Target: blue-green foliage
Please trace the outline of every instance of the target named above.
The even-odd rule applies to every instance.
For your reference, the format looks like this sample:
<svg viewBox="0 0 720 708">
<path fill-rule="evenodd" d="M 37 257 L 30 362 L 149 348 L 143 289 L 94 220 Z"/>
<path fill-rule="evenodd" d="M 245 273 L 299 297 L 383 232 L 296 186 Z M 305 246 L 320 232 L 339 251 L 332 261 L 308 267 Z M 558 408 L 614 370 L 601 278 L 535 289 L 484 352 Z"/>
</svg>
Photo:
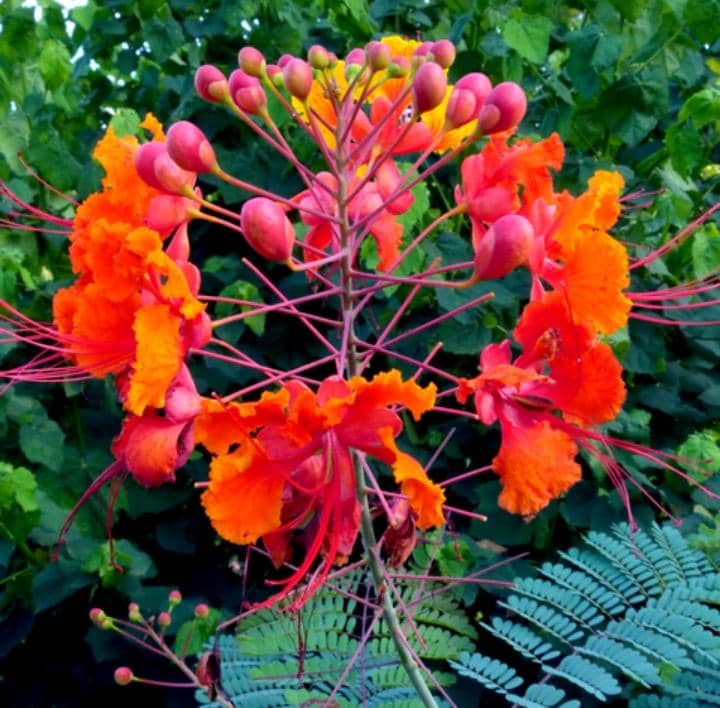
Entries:
<svg viewBox="0 0 720 708">
<path fill-rule="evenodd" d="M 320 591 L 298 614 L 267 609 L 248 616 L 239 623 L 236 637 L 221 636 L 219 643 L 222 688 L 235 704 L 244 708 L 302 705 L 315 701 L 321 704 L 329 698 L 336 684 L 341 685 L 332 698 L 341 706 L 367 705 L 377 707 L 408 708 L 421 705 L 401 663 L 385 622 L 380 617 L 375 621 L 363 646 L 362 639 L 373 621 L 376 612 L 344 594 L 348 590 L 363 597 L 368 591 L 364 580 L 355 573 Z M 397 586 L 404 607 L 411 607 L 412 623 L 405 622 L 403 626 L 413 650 L 425 661 L 456 659 L 463 652 L 473 648 L 478 633 L 455 601 L 436 592 L 443 588 L 427 583 L 419 593 L 419 584 Z M 446 686 L 455 682 L 454 674 L 434 671 L 434 678 Z M 200 703 L 208 703 L 205 695 L 197 694 Z"/>
<path fill-rule="evenodd" d="M 583 546 L 561 554 L 563 563 L 546 563 L 537 570 L 540 577 L 516 578 L 514 591 L 501 605 L 510 615 L 481 623 L 488 632 L 514 649 L 522 659 L 512 665 L 478 654 L 462 654 L 459 661 L 450 661 L 457 671 L 518 706 L 568 706 L 581 704 L 565 697 L 581 696 L 583 704 L 625 698 L 633 708 L 670 708 L 720 705 L 720 576 L 701 553 L 691 548 L 676 528 L 670 525 L 632 533 L 626 525 L 619 525 L 610 534 L 590 532 Z M 537 676 L 538 682 L 525 688 L 525 675 Z"/>
</svg>

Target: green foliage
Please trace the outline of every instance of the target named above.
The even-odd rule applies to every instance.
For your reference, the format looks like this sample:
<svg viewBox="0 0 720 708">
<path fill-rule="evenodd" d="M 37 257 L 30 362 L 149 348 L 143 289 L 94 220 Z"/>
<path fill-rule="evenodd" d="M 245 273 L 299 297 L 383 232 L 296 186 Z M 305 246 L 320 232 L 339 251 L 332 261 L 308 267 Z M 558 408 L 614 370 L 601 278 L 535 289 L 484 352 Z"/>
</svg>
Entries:
<svg viewBox="0 0 720 708">
<path fill-rule="evenodd" d="M 237 705 L 262 707 L 269 706 L 303 705 L 307 701 L 327 700 L 340 678 L 345 675 L 334 698 L 342 707 L 357 705 L 407 707 L 419 705 L 415 692 L 398 658 L 384 619 L 373 619 L 374 611 L 364 607 L 346 593 L 371 598 L 366 579 L 356 573 L 351 573 L 316 594 L 301 611 L 292 614 L 281 610 L 259 610 L 238 622 L 236 638 L 220 637 L 219 646 L 222 687 Z M 403 622 L 410 645 L 420 658 L 430 662 L 455 658 L 472 647 L 477 634 L 457 602 L 440 593 L 442 586 L 430 583 L 425 585 L 420 599 L 417 583 L 404 582 L 396 584 L 406 606 L 412 605 L 412 624 Z M 440 684 L 449 685 L 455 681 L 450 673 L 433 672 Z M 208 700 L 198 694 L 201 704 Z"/>
<path fill-rule="evenodd" d="M 510 619 L 495 616 L 480 625 L 528 662 L 520 673 L 514 666 L 481 654 L 465 654 L 450 664 L 462 675 L 470 677 L 509 702 L 524 706 L 556 706 L 567 696 L 579 693 L 603 702 L 617 695 L 633 699 L 631 705 L 651 705 L 660 696 L 694 706 L 720 701 L 720 613 L 716 608 L 720 599 L 720 578 L 702 554 L 692 548 L 675 527 L 654 525 L 649 532 L 640 530 L 632 533 L 626 525 L 618 525 L 611 533 L 589 532 L 583 545 L 561 553 L 563 563 L 544 563 L 538 570 L 538 577 L 517 577 L 512 594 L 498 605 L 508 611 Z M 536 675 L 544 689 L 531 685 L 523 691 L 527 675 Z M 567 701 L 561 705 L 580 705 L 578 701 Z"/>
</svg>

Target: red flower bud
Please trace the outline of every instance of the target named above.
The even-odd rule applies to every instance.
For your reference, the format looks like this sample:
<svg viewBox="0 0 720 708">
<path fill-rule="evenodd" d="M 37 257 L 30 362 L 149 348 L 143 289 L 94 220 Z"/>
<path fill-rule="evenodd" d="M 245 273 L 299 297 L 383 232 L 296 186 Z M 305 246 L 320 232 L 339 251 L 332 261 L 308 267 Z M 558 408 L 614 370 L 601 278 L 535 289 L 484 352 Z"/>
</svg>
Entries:
<svg viewBox="0 0 720 708">
<path fill-rule="evenodd" d="M 249 245 L 259 254 L 268 260 L 285 261 L 290 257 L 295 239 L 295 231 L 284 210 L 278 203 L 263 197 L 257 197 L 246 201 L 242 207 L 240 217 L 242 231 Z"/>
<path fill-rule="evenodd" d="M 473 72 L 460 78 L 456 83 L 454 87 L 456 89 L 470 90 L 475 96 L 476 100 L 476 114 L 473 118 L 477 118 L 488 96 L 492 90 L 492 85 L 489 79 L 485 74 L 478 72 Z"/>
<path fill-rule="evenodd" d="M 430 41 L 426 41 L 414 50 L 413 55 L 413 59 L 418 58 L 423 60 L 426 59 L 431 52 L 434 45 L 434 43 Z"/>
<path fill-rule="evenodd" d="M 180 371 L 171 384 L 166 394 L 165 405 L 165 414 L 167 419 L 175 423 L 187 422 L 195 418 L 201 411 L 202 407 L 201 398 L 198 393 L 193 379 L 186 365 L 183 364 Z"/>
<path fill-rule="evenodd" d="M 308 51 L 308 62 L 313 69 L 322 70 L 328 67 L 330 63 L 330 55 L 327 49 L 320 45 L 314 44 Z"/>
<path fill-rule="evenodd" d="M 277 60 L 277 64 L 282 70 L 292 59 L 296 58 L 293 55 L 289 54 L 284 54 Z"/>
<path fill-rule="evenodd" d="M 230 95 L 233 101 L 239 108 L 245 112 L 253 115 L 257 115 L 266 107 L 267 103 L 265 92 L 257 78 L 246 74 L 243 70 L 239 69 L 231 73 L 229 81 L 229 87 Z"/>
<path fill-rule="evenodd" d="M 389 46 L 379 41 L 372 41 L 366 45 L 365 51 L 370 67 L 374 71 L 378 71 L 389 68 L 392 58 L 391 50 Z"/>
<path fill-rule="evenodd" d="M 475 94 L 470 90 L 459 88 L 455 86 L 451 94 L 447 105 L 446 116 L 446 129 L 451 130 L 457 128 L 468 123 L 476 118 L 479 111 Z"/>
<path fill-rule="evenodd" d="M 193 172 L 211 172 L 217 163 L 213 147 L 207 139 L 202 130 L 189 121 L 179 121 L 171 126 L 168 130 L 166 144 L 168 153 L 175 163 L 183 169 Z"/>
<path fill-rule="evenodd" d="M 346 65 L 353 65 L 362 66 L 366 61 L 366 56 L 364 50 L 359 48 L 353 48 L 348 54 L 345 61 Z"/>
<path fill-rule="evenodd" d="M 456 50 L 454 45 L 449 39 L 444 39 L 437 41 L 432 45 L 431 52 L 434 58 L 435 62 L 439 64 L 443 69 L 447 69 L 454 63 L 456 56 Z"/>
<path fill-rule="evenodd" d="M 106 619 L 106 615 L 101 608 L 93 607 L 89 612 L 89 616 L 92 622 L 98 626 L 102 624 Z"/>
<path fill-rule="evenodd" d="M 534 230 L 530 222 L 524 217 L 514 214 L 501 216 L 477 242 L 475 257 L 475 276 L 484 280 L 500 278 L 506 275 L 527 261 L 535 236 Z"/>
<path fill-rule="evenodd" d="M 136 622 L 140 622 L 142 619 L 138 603 L 133 602 L 128 605 L 128 617 L 130 621 Z"/>
<path fill-rule="evenodd" d="M 171 590 L 168 596 L 169 603 L 172 605 L 179 605 L 182 601 L 182 593 L 178 590 Z"/>
<path fill-rule="evenodd" d="M 163 611 L 158 614 L 157 621 L 158 626 L 162 629 L 165 629 L 170 626 L 171 622 L 172 622 L 172 618 L 169 612 Z"/>
<path fill-rule="evenodd" d="M 128 667 L 118 667 L 114 673 L 114 679 L 117 684 L 123 686 L 128 685 L 134 678 L 132 670 Z"/>
<path fill-rule="evenodd" d="M 308 97 L 314 81 L 312 69 L 308 63 L 298 58 L 293 58 L 284 65 L 283 70 L 283 76 L 286 87 L 289 93 L 300 101 L 304 101 Z"/>
<path fill-rule="evenodd" d="M 174 194 L 182 194 L 195 185 L 196 173 L 182 169 L 170 156 L 166 149 L 156 155 L 153 165 L 155 176 L 162 190 Z"/>
<path fill-rule="evenodd" d="M 206 312 L 202 312 L 191 322 L 185 325 L 183 336 L 183 345 L 185 350 L 194 349 L 201 349 L 208 343 L 212 336 L 212 322 L 209 316 Z"/>
<path fill-rule="evenodd" d="M 281 89 L 285 88 L 283 75 L 282 70 L 278 65 L 274 64 L 268 64 L 266 68 L 266 72 L 270 80 L 276 88 Z"/>
<path fill-rule="evenodd" d="M 209 687 L 220 677 L 220 669 L 217 656 L 213 652 L 209 651 L 201 655 L 195 669 L 195 673 L 201 685 Z"/>
<path fill-rule="evenodd" d="M 388 75 L 392 78 L 404 78 L 409 74 L 411 67 L 410 61 L 405 56 L 395 56 L 388 67 Z"/>
<path fill-rule="evenodd" d="M 413 102 L 417 113 L 423 113 L 431 110 L 437 107 L 444 99 L 447 87 L 447 80 L 443 69 L 437 64 L 433 62 L 427 62 L 418 69 L 413 80 L 412 86 Z"/>
<path fill-rule="evenodd" d="M 241 48 L 238 54 L 238 65 L 247 75 L 254 77 L 260 77 L 265 67 L 265 59 L 261 52 L 253 47 L 248 46 Z"/>
<path fill-rule="evenodd" d="M 211 102 L 222 102 L 228 94 L 228 87 L 227 80 L 224 74 L 215 66 L 206 64 L 199 67 L 196 72 L 194 81 L 195 89 L 199 96 L 205 100 Z"/>
<path fill-rule="evenodd" d="M 156 141 L 152 141 L 141 145 L 135 153 L 135 168 L 138 174 L 144 182 L 150 186 L 162 191 L 165 191 L 158 180 L 154 169 L 156 160 L 160 155 L 166 152 L 166 147 L 164 143 Z"/>
<path fill-rule="evenodd" d="M 210 612 L 210 609 L 207 604 L 203 603 L 199 603 L 195 608 L 194 613 L 196 618 L 200 619 L 204 619 L 208 617 Z"/>
<path fill-rule="evenodd" d="M 189 210 L 196 209 L 193 200 L 177 195 L 164 194 L 155 197 L 149 202 L 144 222 L 148 227 L 156 231 L 164 238 L 180 225 L 186 223 L 191 217 Z"/>
<path fill-rule="evenodd" d="M 523 89 L 514 82 L 504 82 L 496 86 L 487 97 L 480 116 L 480 123 L 483 130 L 486 134 L 504 131 L 517 126 L 524 116 L 527 108 L 527 100 Z"/>
</svg>

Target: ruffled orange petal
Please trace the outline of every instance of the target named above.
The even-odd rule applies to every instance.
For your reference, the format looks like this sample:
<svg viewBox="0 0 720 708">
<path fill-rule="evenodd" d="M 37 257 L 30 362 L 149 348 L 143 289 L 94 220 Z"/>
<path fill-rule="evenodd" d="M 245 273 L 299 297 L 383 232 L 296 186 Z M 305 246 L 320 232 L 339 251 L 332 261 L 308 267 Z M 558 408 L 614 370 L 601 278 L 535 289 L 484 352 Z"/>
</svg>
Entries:
<svg viewBox="0 0 720 708">
<path fill-rule="evenodd" d="M 566 433 L 552 428 L 547 421 L 524 426 L 504 425 L 502 429 L 502 445 L 492 464 L 494 471 L 499 475 L 502 487 L 498 502 L 501 507 L 512 514 L 531 515 L 537 513 L 581 479 L 581 467 L 574 461 L 578 451 L 576 445 Z"/>
<path fill-rule="evenodd" d="M 599 424 L 613 420 L 620 411 L 625 400 L 626 390 L 622 377 L 622 368 L 608 345 L 604 343 L 597 343 L 577 360 L 564 358 L 558 359 L 551 364 L 551 374 L 556 383 L 553 389 L 553 400 L 563 412 L 563 417 L 569 422 L 575 423 L 581 426 Z"/>
<path fill-rule="evenodd" d="M 163 298 L 172 301 L 179 301 L 179 311 L 186 320 L 192 320 L 205 310 L 205 305 L 194 296 L 184 272 L 177 263 L 170 258 L 164 251 L 155 250 L 148 253 L 146 257 L 146 264 L 154 269 L 162 276 L 164 281 L 160 287 L 160 292 Z"/>
<path fill-rule="evenodd" d="M 401 403 L 409 410 L 416 421 L 435 405 L 437 388 L 433 382 L 425 387 L 420 387 L 414 380 L 403 381 L 400 372 L 395 369 L 385 372 L 377 373 L 370 382 L 360 376 L 349 379 L 348 385 L 356 392 L 355 405 L 362 407 L 384 407 Z"/>
<path fill-rule="evenodd" d="M 138 126 L 148 131 L 149 131 L 154 141 L 163 142 L 165 141 L 165 136 L 162 125 L 158 119 L 151 113 L 147 113 Z"/>
<path fill-rule="evenodd" d="M 444 516 L 442 506 L 445 500 L 445 495 L 442 488 L 430 480 L 421 465 L 411 456 L 399 450 L 396 445 L 391 428 L 383 428 L 378 431 L 378 436 L 384 446 L 395 457 L 391 462 L 395 480 L 400 486 L 401 492 L 406 496 L 411 507 L 418 515 L 417 526 L 422 529 L 440 526 L 444 523 Z"/>
<path fill-rule="evenodd" d="M 182 343 L 180 333 L 180 319 L 172 313 L 167 305 L 159 304 L 142 308 L 137 311 L 133 325 L 137 347 L 125 408 L 136 415 L 141 415 L 146 407 L 160 408 L 164 406 L 166 393 L 171 383 L 181 368 L 183 361 Z"/>
<path fill-rule="evenodd" d="M 627 251 L 624 246 L 603 231 L 581 231 L 576 234 L 574 250 L 565 257 L 565 263 L 558 274 L 547 276 L 554 288 L 564 292 L 574 321 L 591 323 L 603 334 L 609 334 L 625 326 L 633 302 L 621 293 L 629 284 L 629 267 Z"/>
<path fill-rule="evenodd" d="M 270 461 L 247 440 L 235 452 L 215 458 L 210 465 L 209 486 L 201 496 L 201 502 L 216 532 L 224 539 L 239 544 L 255 543 L 260 537 L 280 527 L 286 474 L 282 467 Z"/>
</svg>

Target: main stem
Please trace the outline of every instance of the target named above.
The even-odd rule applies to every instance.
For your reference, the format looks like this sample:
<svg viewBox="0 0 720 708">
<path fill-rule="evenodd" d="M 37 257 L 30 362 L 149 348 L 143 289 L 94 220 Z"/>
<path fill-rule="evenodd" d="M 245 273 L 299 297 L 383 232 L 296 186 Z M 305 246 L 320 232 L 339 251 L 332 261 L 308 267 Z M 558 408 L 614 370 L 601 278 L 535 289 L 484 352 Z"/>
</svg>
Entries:
<svg viewBox="0 0 720 708">
<path fill-rule="evenodd" d="M 376 592 L 382 599 L 382 611 L 402 664 L 421 701 L 426 708 L 437 708 L 437 704 L 426 683 L 419 665 L 412 655 L 407 638 L 402 629 L 398 615 L 392 599 L 392 593 L 386 590 L 384 567 L 376 551 L 378 544 L 373 526 L 363 470 L 356 453 L 352 451 L 357 497 L 361 512 L 361 537 L 366 559 L 370 567 Z M 347 210 L 348 184 L 342 145 L 338 145 L 337 160 L 338 193 L 337 198 L 341 246 L 345 252 L 341 270 L 341 304 L 346 341 L 344 367 L 349 378 L 358 374 L 357 348 L 354 330 L 355 306 L 352 278 L 352 268 L 355 243 L 351 243 L 351 231 Z M 342 135 L 342 120 L 338 120 L 338 135 Z"/>
</svg>

